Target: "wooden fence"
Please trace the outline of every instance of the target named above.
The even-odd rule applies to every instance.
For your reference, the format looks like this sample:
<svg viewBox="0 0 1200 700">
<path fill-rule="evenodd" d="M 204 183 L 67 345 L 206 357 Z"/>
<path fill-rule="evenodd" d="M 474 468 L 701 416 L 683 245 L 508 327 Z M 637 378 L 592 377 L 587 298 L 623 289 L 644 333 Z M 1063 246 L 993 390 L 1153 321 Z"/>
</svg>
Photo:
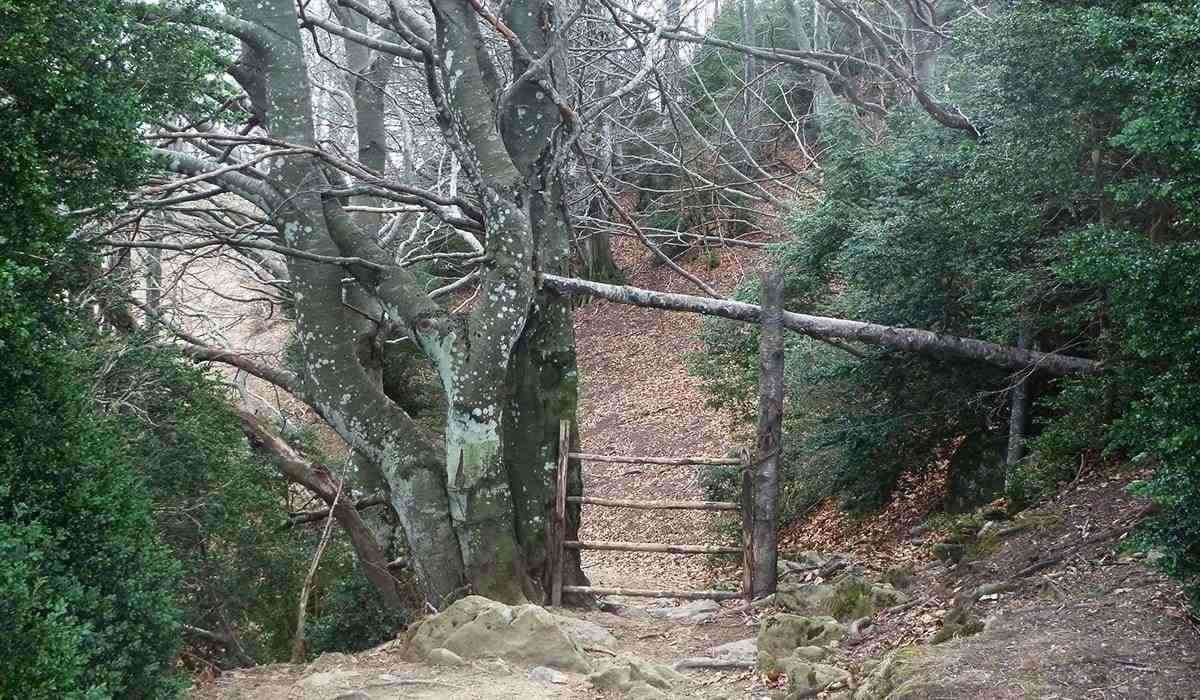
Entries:
<svg viewBox="0 0 1200 700">
<path fill-rule="evenodd" d="M 778 474 L 784 394 L 783 310 L 782 303 L 783 277 L 776 269 L 763 272 L 761 279 L 759 417 L 753 456 L 747 450 L 741 459 L 710 457 L 663 458 L 655 457 L 612 456 L 569 452 L 569 421 L 560 422 L 560 427 L 555 504 L 551 525 L 552 606 L 560 606 L 563 592 L 687 599 L 725 599 L 744 598 L 749 604 L 756 592 L 765 595 L 775 592 L 777 580 L 777 538 Z M 631 551 L 684 554 L 742 553 L 743 574 L 741 592 L 655 590 L 563 585 L 563 554 L 566 549 Z M 741 503 L 702 501 L 641 501 L 566 494 L 567 468 L 571 457 L 587 461 L 671 465 L 737 465 L 741 467 Z M 742 542 L 740 547 L 654 543 L 565 540 L 567 503 L 648 510 L 689 510 L 740 511 L 742 523 Z"/>
<path fill-rule="evenodd" d="M 753 599 L 751 572 L 753 568 L 750 470 L 746 459 L 718 457 L 695 457 L 673 458 L 599 455 L 569 451 L 570 421 L 561 421 L 554 510 L 551 526 L 552 606 L 560 606 L 563 592 L 571 593 L 688 599 Z M 564 552 L 568 549 L 580 550 L 625 551 L 679 554 L 742 554 L 743 570 L 742 591 L 694 590 L 663 590 L 586 586 L 563 586 Z M 652 464 L 678 466 L 726 465 L 742 467 L 742 503 L 716 501 L 635 500 L 569 495 L 566 488 L 568 463 L 571 458 L 594 462 Z M 565 540 L 567 503 L 592 506 L 653 510 L 741 511 L 742 517 L 742 542 L 740 547 L 637 542 Z"/>
</svg>

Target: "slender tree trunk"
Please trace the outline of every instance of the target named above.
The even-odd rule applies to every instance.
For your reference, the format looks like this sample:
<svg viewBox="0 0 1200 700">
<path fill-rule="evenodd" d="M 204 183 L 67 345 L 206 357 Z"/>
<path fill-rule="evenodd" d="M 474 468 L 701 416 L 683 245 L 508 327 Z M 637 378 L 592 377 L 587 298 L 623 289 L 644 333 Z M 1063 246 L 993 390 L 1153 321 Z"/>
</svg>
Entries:
<svg viewBox="0 0 1200 700">
<path fill-rule="evenodd" d="M 603 282 L 622 283 L 623 277 L 613 258 L 610 238 L 606 224 L 610 219 L 612 212 L 605 197 L 598 193 L 589 202 L 588 210 L 589 226 L 579 245 L 585 278 Z M 597 165 L 600 181 L 606 185 L 612 180 L 615 159 L 614 150 L 614 141 L 610 124 L 606 118 L 600 132 L 599 142 L 595 147 L 600 155 Z M 608 94 L 607 82 L 601 81 L 600 94 Z"/>
<path fill-rule="evenodd" d="M 783 370 L 784 366 L 782 311 L 782 276 L 776 269 L 763 273 L 762 279 L 759 398 L 760 408 L 754 462 L 746 468 L 753 469 L 753 586 L 755 597 L 775 593 L 777 580 L 777 510 L 779 487 L 778 471 L 784 392 Z"/>
<path fill-rule="evenodd" d="M 1011 399 L 1010 422 L 1005 464 L 1006 468 L 1006 492 L 1011 493 L 1014 487 L 1016 469 L 1025 454 L 1025 445 L 1031 399 L 1030 383 L 1032 378 L 1030 372 L 1025 372 L 1013 388 Z M 1019 333 L 1017 348 L 1029 349 L 1031 345 L 1031 336 L 1027 325 Z"/>
<path fill-rule="evenodd" d="M 789 21 L 797 48 L 802 51 L 816 51 L 825 50 L 824 10 L 817 0 L 812 1 L 811 22 L 807 21 L 806 17 L 797 0 L 786 0 Z M 820 120 L 834 102 L 834 95 L 827 75 L 811 70 L 808 74 L 811 81 L 812 98 L 809 117 L 816 122 L 810 126 L 820 127 Z"/>
</svg>

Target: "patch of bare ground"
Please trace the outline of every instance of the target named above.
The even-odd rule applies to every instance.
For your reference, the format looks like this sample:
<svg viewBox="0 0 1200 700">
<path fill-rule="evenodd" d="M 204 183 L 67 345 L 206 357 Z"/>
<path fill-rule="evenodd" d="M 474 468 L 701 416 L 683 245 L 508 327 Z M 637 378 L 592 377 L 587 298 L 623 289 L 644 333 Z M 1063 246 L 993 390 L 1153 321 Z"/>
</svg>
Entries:
<svg viewBox="0 0 1200 700">
<path fill-rule="evenodd" d="M 576 333 L 580 383 L 580 429 L 583 450 L 591 453 L 664 457 L 723 456 L 740 446 L 730 438 L 731 416 L 705 406 L 705 395 L 687 371 L 684 354 L 700 349 L 695 336 L 703 320 L 698 316 L 592 301 L 576 310 Z M 586 506 L 580 539 L 714 545 L 714 513 L 691 511 L 643 511 Z M 596 586 L 696 589 L 718 584 L 706 560 L 698 556 L 586 551 L 583 558 L 585 572 Z M 698 468 L 589 462 L 584 464 L 584 493 L 591 496 L 637 499 L 703 499 Z M 679 262 L 686 269 L 722 293 L 731 292 L 747 275 L 756 274 L 761 250 L 742 247 L 705 250 Z M 692 284 L 667 267 L 650 264 L 651 254 L 635 239 L 619 238 L 613 241 L 614 255 L 631 285 L 671 292 L 700 293 Z"/>
<path fill-rule="evenodd" d="M 578 674 L 563 674 L 566 683 L 552 684 L 530 679 L 528 669 L 497 659 L 473 661 L 457 667 L 434 666 L 406 658 L 400 641 L 393 641 L 373 650 L 352 655 L 326 653 L 310 664 L 276 664 L 227 672 L 216 680 L 193 689 L 190 697 L 197 700 L 375 700 L 402 698 L 424 698 L 442 700 L 497 700 L 505 698 L 596 698 L 585 678 Z"/>
<path fill-rule="evenodd" d="M 934 564 L 919 571 L 910 591 L 914 601 L 881 614 L 861 644 L 843 646 L 836 664 L 861 672 L 863 660 L 881 657 L 889 649 L 907 646 L 904 693 L 887 697 L 920 698 L 1109 698 L 1200 699 L 1200 633 L 1188 617 L 1185 598 L 1179 584 L 1148 568 L 1143 556 L 1125 551 L 1121 546 L 1147 505 L 1126 490 L 1135 473 L 1097 473 L 1080 481 L 1054 499 L 1017 517 L 1023 528 L 1001 539 L 986 537 L 971 545 L 965 562 L 955 565 Z M 970 609 L 972 618 L 985 625 L 980 633 L 931 646 L 929 640 L 941 628 L 956 601 L 977 599 Z M 1006 589 L 980 595 L 980 587 L 1006 583 Z"/>
</svg>

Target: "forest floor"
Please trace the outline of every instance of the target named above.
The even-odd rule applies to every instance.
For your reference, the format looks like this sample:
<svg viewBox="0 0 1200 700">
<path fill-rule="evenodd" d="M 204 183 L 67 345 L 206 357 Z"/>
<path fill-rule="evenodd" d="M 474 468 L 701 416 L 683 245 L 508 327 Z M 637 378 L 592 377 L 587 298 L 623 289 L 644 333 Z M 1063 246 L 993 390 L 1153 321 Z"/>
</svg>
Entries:
<svg viewBox="0 0 1200 700">
<path fill-rule="evenodd" d="M 726 456 L 753 436 L 737 435 L 732 415 L 705 405 L 706 396 L 696 379 L 687 373 L 686 354 L 700 349 L 696 336 L 703 319 L 700 315 L 667 312 L 595 300 L 576 310 L 576 332 L 580 381 L 579 426 L 583 451 L 595 454 L 663 457 Z M 731 539 L 721 542 L 713 526 L 720 515 L 710 511 L 648 511 L 587 506 L 580 539 L 687 544 L 738 544 Z M 588 551 L 583 556 L 583 570 L 595 586 L 692 589 L 713 586 L 712 569 L 702 556 Z M 635 499 L 704 500 L 697 467 L 584 462 L 584 490 L 589 496 Z M 762 249 L 731 247 L 689 256 L 678 264 L 720 292 L 730 293 L 749 275 L 756 275 Z M 665 265 L 655 266 L 639 241 L 630 238 L 613 239 L 613 253 L 629 285 L 669 292 L 697 294 L 697 288 Z"/>
<path fill-rule="evenodd" d="M 850 688 L 808 696 L 850 698 L 854 687 L 871 683 L 874 664 L 891 654 L 904 653 L 904 684 L 892 694 L 863 694 L 862 698 L 913 698 L 1200 699 L 1200 633 L 1188 614 L 1180 587 L 1119 546 L 1143 505 L 1125 489 L 1139 473 L 1089 472 L 1053 500 L 1017 517 L 1023 527 L 1009 536 L 972 539 L 958 565 L 934 560 L 930 547 L 946 534 L 919 526 L 939 504 L 946 472 L 935 467 L 919 478 L 908 476 L 891 503 L 875 516 L 853 520 L 826 503 L 781 533 L 782 557 L 798 557 L 801 549 L 843 553 L 873 580 L 903 568 L 907 603 L 879 612 L 862 636 L 835 647 L 826 662 L 850 672 Z M 580 431 L 585 452 L 658 456 L 723 455 L 749 438 L 728 414 L 705 406 L 704 396 L 686 370 L 685 354 L 696 349 L 699 318 L 592 301 L 577 310 L 577 329 L 581 380 Z M 231 672 L 197 685 L 191 696 L 198 699 L 359 700 L 374 698 L 617 698 L 613 691 L 596 691 L 582 674 L 566 673 L 554 682 L 532 677 L 527 666 L 498 659 L 477 659 L 458 667 L 432 666 L 416 660 L 401 635 L 397 640 L 356 655 L 328 654 L 307 665 L 279 664 Z M 612 648 L 588 648 L 597 664 L 617 653 L 668 665 L 731 641 L 752 638 L 771 609 L 744 610 L 735 601 L 692 621 L 664 620 L 640 612 L 659 603 L 624 598 L 621 614 L 595 610 L 563 612 L 603 626 L 616 638 Z M 640 588 L 735 588 L 737 570 L 703 557 L 612 552 L 586 552 L 582 563 L 593 584 Z M 582 539 L 704 544 L 722 539 L 714 514 L 702 512 L 634 512 L 590 506 L 585 514 Z M 592 496 L 695 499 L 704 497 L 694 468 L 586 463 L 585 491 Z M 688 684 L 671 691 L 676 697 L 783 697 L 779 679 L 743 669 L 687 671 Z M 701 253 L 682 264 L 724 293 L 755 272 L 762 251 L 731 247 L 710 258 Z M 668 291 L 693 292 L 688 283 L 665 267 L 652 266 L 635 240 L 617 239 L 613 244 L 630 284 Z M 984 628 L 979 634 L 930 645 L 965 595 L 991 583 L 1004 585 L 969 605 L 970 615 Z"/>
</svg>

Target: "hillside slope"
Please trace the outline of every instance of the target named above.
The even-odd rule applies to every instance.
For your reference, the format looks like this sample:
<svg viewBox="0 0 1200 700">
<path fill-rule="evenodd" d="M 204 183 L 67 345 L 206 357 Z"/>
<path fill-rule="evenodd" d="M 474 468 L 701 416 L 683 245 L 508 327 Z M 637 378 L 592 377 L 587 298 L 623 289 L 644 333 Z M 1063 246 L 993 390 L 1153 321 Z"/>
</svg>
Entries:
<svg viewBox="0 0 1200 700">
<path fill-rule="evenodd" d="M 580 308 L 575 316 L 580 380 L 580 431 L 583 450 L 590 453 L 665 457 L 722 456 L 741 445 L 731 435 L 731 417 L 724 412 L 704 406 L 705 398 L 696 381 L 687 374 L 684 354 L 700 349 L 695 337 L 703 318 L 693 314 L 671 313 L 593 300 Z M 588 506 L 584 513 L 581 539 L 706 544 L 713 538 L 713 513 L 696 511 L 642 511 Z M 704 588 L 710 573 L 702 557 L 620 552 L 584 552 L 584 568 L 593 584 L 648 588 Z M 640 499 L 702 499 L 697 468 L 593 462 L 584 464 L 584 492 L 591 496 Z M 697 256 L 680 264 L 719 291 L 730 292 L 748 275 L 755 274 L 762 253 L 756 249 L 740 247 L 712 251 L 711 256 Z M 651 266 L 648 253 L 636 240 L 625 238 L 614 241 L 614 255 L 626 273 L 627 284 L 671 292 L 697 293 L 694 286 L 665 266 Z M 709 260 L 719 263 L 710 269 Z"/>
</svg>

